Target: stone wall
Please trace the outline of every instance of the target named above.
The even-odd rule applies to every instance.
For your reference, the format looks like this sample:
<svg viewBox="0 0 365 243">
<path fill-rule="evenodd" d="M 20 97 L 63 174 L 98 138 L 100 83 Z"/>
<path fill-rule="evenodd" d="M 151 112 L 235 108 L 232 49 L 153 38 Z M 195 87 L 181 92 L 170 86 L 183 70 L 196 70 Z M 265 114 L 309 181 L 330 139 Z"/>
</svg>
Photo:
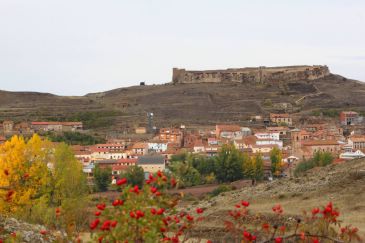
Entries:
<svg viewBox="0 0 365 243">
<path fill-rule="evenodd" d="M 240 68 L 238 69 L 214 70 L 198 71 L 191 71 L 183 69 L 174 68 L 173 73 L 172 82 L 176 84 L 181 83 L 210 83 L 233 82 L 238 82 L 243 83 L 247 82 L 256 83 L 264 83 L 285 81 L 312 80 L 322 78 L 330 74 L 328 67 L 316 65 L 317 66 L 297 66 L 275 67 Z"/>
</svg>

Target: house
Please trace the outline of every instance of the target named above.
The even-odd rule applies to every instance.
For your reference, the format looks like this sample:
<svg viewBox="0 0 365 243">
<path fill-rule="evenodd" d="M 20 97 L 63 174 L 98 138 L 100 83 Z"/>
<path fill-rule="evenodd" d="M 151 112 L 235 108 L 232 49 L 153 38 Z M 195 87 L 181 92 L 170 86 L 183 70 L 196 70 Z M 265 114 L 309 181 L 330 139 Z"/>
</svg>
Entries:
<svg viewBox="0 0 365 243">
<path fill-rule="evenodd" d="M 275 148 L 279 148 L 279 146 L 275 144 L 255 144 L 250 147 L 252 151 L 253 154 L 258 154 L 256 153 L 264 154 L 268 154 Z"/>
<path fill-rule="evenodd" d="M 172 143 L 181 145 L 183 140 L 183 133 L 181 129 L 177 128 L 161 128 L 159 132 L 159 139 L 160 141 Z"/>
<path fill-rule="evenodd" d="M 143 142 L 139 142 L 135 143 L 132 147 L 132 150 L 135 155 L 143 155 L 147 154 L 148 150 L 148 144 Z"/>
<path fill-rule="evenodd" d="M 255 133 L 255 137 L 257 138 L 256 143 L 256 145 L 276 145 L 281 149 L 283 146 L 283 141 L 280 140 L 280 133 L 278 132 L 258 132 L 260 133 Z"/>
<path fill-rule="evenodd" d="M 305 158 L 311 158 L 315 152 L 328 152 L 332 154 L 333 156 L 338 157 L 338 156 L 341 152 L 341 145 L 338 141 L 330 140 L 310 140 L 306 141 L 302 141 L 302 156 Z"/>
<path fill-rule="evenodd" d="M 119 159 L 115 162 L 119 165 L 128 166 L 135 166 L 137 163 L 137 158 L 121 158 L 123 159 Z"/>
<path fill-rule="evenodd" d="M 183 142 L 183 147 L 188 148 L 193 148 L 195 143 L 198 138 L 199 140 L 200 135 L 198 134 L 188 133 L 184 135 Z"/>
<path fill-rule="evenodd" d="M 236 138 L 242 138 L 243 134 L 242 130 L 241 132 L 241 127 L 237 125 L 216 125 L 216 137 L 219 138 L 233 139 Z"/>
<path fill-rule="evenodd" d="M 109 159 L 109 149 L 105 148 L 90 147 L 92 148 L 90 148 L 91 156 L 92 160 L 100 160 Z"/>
<path fill-rule="evenodd" d="M 125 172 L 128 168 L 130 166 L 120 165 L 112 165 L 111 167 L 112 171 L 112 175 L 120 175 Z M 113 184 L 115 184 L 114 182 Z"/>
<path fill-rule="evenodd" d="M 359 123 L 360 121 L 360 117 L 358 113 L 353 111 L 342 111 L 340 114 L 340 121 L 341 125 L 354 125 Z"/>
<path fill-rule="evenodd" d="M 3 130 L 4 134 L 12 133 L 14 128 L 14 122 L 9 120 L 5 121 L 3 121 Z"/>
<path fill-rule="evenodd" d="M 146 174 L 147 173 L 155 173 L 158 171 L 164 171 L 165 169 L 165 157 L 161 155 L 147 155 L 143 156 L 139 156 L 137 161 L 137 165 L 141 167 L 142 167 Z"/>
<path fill-rule="evenodd" d="M 234 141 L 234 146 L 238 149 L 244 152 L 248 152 L 248 153 L 253 155 L 258 153 L 263 154 L 267 153 L 266 154 L 270 153 L 273 148 L 277 148 L 281 149 L 282 147 L 282 141 L 278 140 L 266 139 L 258 139 L 256 136 L 252 135 L 253 136 L 248 136 L 242 139 Z"/>
<path fill-rule="evenodd" d="M 117 160 L 111 159 L 105 159 L 101 160 L 97 160 L 93 161 L 94 163 L 95 164 L 100 165 L 98 166 L 102 169 L 108 168 L 112 168 L 112 166 L 118 165 Z"/>
<path fill-rule="evenodd" d="M 277 127 L 268 127 L 265 129 L 269 132 L 275 132 L 279 133 L 280 137 L 283 136 L 287 135 L 287 133 L 291 130 L 287 127 L 283 126 L 279 126 Z"/>
<path fill-rule="evenodd" d="M 148 152 L 151 153 L 151 152 L 154 153 L 161 153 L 166 151 L 167 149 L 167 143 L 165 142 L 161 142 L 155 141 L 157 142 L 148 142 L 147 144 Z"/>
<path fill-rule="evenodd" d="M 88 164 L 92 159 L 92 153 L 91 151 L 83 150 L 77 150 L 79 151 L 74 151 L 75 156 L 78 160 L 84 164 Z"/>
<path fill-rule="evenodd" d="M 281 124 L 287 124 L 288 126 L 292 126 L 292 119 L 289 114 L 285 113 L 280 114 L 270 113 L 270 120 L 272 123 Z"/>
<path fill-rule="evenodd" d="M 36 132 L 45 132 L 49 131 L 60 132 L 78 131 L 83 129 L 83 123 L 81 122 L 31 122 L 31 128 Z"/>
<path fill-rule="evenodd" d="M 146 127 L 139 127 L 135 128 L 135 133 L 138 134 L 146 134 L 147 132 L 147 131 Z"/>
<path fill-rule="evenodd" d="M 347 152 L 341 153 L 339 157 L 342 159 L 349 160 L 360 158 L 361 158 L 365 157 L 365 155 L 362 151 L 358 150 L 354 152 Z"/>
<path fill-rule="evenodd" d="M 196 140 L 196 141 L 193 148 L 195 154 L 196 153 L 204 153 L 205 151 L 205 147 L 202 140 L 200 139 L 201 140 Z"/>
<path fill-rule="evenodd" d="M 351 146 L 353 151 L 360 149 L 361 150 L 365 149 L 365 135 L 353 135 L 348 138 L 348 145 Z"/>
<path fill-rule="evenodd" d="M 237 149 L 242 150 L 246 149 L 251 148 L 256 145 L 257 137 L 253 135 L 245 137 L 242 139 L 234 140 L 234 145 Z"/>
<path fill-rule="evenodd" d="M 33 132 L 30 127 L 29 123 L 25 122 L 22 122 L 15 124 L 13 129 L 15 133 L 22 134 L 32 134 Z"/>
<path fill-rule="evenodd" d="M 221 146 L 219 145 L 208 145 L 210 144 L 207 145 L 204 147 L 205 153 L 208 157 L 216 156 L 219 152 L 221 148 Z"/>
<path fill-rule="evenodd" d="M 278 132 L 258 132 L 254 134 L 257 138 L 257 139 L 268 140 L 280 140 L 280 133 Z"/>
<path fill-rule="evenodd" d="M 125 148 L 126 147 L 122 144 L 110 143 L 106 143 L 108 144 L 96 144 L 95 147 L 98 148 L 105 148 L 111 150 L 124 150 Z"/>
</svg>

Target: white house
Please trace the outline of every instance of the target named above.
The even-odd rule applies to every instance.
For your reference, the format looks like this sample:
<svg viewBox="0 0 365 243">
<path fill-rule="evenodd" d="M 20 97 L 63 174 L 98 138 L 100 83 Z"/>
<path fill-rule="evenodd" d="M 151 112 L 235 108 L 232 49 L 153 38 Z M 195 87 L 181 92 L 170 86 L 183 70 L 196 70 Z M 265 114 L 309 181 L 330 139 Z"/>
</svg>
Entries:
<svg viewBox="0 0 365 243">
<path fill-rule="evenodd" d="M 159 153 L 165 152 L 167 149 L 167 143 L 159 142 L 150 142 L 147 144 L 148 148 L 148 152 L 152 152 Z"/>
<path fill-rule="evenodd" d="M 276 140 L 280 140 L 280 132 L 261 132 L 253 134 L 259 139 L 267 139 Z"/>
<path fill-rule="evenodd" d="M 365 157 L 365 154 L 359 150 L 355 151 L 357 152 L 347 152 L 341 153 L 339 157 L 342 159 L 349 160 L 354 159 L 361 158 Z"/>
</svg>

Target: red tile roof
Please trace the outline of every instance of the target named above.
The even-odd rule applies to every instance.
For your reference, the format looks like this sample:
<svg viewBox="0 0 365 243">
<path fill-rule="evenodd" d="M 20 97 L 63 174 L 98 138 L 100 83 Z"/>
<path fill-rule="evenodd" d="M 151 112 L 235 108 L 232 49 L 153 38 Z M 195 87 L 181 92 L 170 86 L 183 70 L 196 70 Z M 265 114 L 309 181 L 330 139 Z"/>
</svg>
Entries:
<svg viewBox="0 0 365 243">
<path fill-rule="evenodd" d="M 365 142 L 365 135 L 351 135 L 349 139 L 354 142 Z"/>
<path fill-rule="evenodd" d="M 82 122 L 31 122 L 32 125 L 60 125 L 67 126 L 82 125 Z"/>
<path fill-rule="evenodd" d="M 288 118 L 291 116 L 289 114 L 285 113 L 280 114 L 270 113 L 270 117 L 271 119 L 280 118 Z"/>
<path fill-rule="evenodd" d="M 129 166 L 123 165 L 113 165 L 112 167 L 112 171 L 122 171 L 126 170 Z"/>
<path fill-rule="evenodd" d="M 302 144 L 304 146 L 320 146 L 324 145 L 322 146 L 329 145 L 339 145 L 339 143 L 337 141 L 333 140 L 311 140 L 307 141 L 303 141 Z"/>
<path fill-rule="evenodd" d="M 228 131 L 232 132 L 239 131 L 241 130 L 240 126 L 236 125 L 226 125 L 222 124 L 220 125 L 216 125 L 216 129 L 219 129 L 221 131 Z"/>
<path fill-rule="evenodd" d="M 137 162 L 137 158 L 124 158 L 123 159 L 119 159 L 118 158 L 117 163 L 136 163 Z"/>
</svg>

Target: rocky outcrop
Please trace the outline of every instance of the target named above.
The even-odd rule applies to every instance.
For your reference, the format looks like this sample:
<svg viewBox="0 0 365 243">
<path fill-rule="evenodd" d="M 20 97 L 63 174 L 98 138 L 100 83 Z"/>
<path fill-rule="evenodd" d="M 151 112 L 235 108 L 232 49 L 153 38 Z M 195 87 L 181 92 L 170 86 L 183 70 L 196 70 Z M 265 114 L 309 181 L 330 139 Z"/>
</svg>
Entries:
<svg viewBox="0 0 365 243">
<path fill-rule="evenodd" d="M 285 82 L 305 80 L 313 80 L 325 77 L 330 74 L 328 67 L 317 65 L 315 66 L 296 66 L 274 67 L 241 68 L 237 69 L 216 70 L 196 71 L 190 71 L 183 69 L 173 68 L 173 74 L 172 81 L 174 84 L 185 83 L 220 83 L 225 82 L 254 83 L 267 83 L 284 81 Z"/>
<path fill-rule="evenodd" d="M 0 239 L 4 240 L 10 238 L 14 237 L 21 242 L 27 242 L 32 243 L 37 242 L 42 243 L 55 242 L 56 237 L 48 232 L 45 235 L 41 234 L 41 231 L 46 229 L 44 226 L 31 224 L 20 221 L 13 218 L 5 218 L 0 215 L 0 228 L 1 230 L 0 235 Z M 12 233 L 15 233 L 15 235 L 11 236 Z"/>
</svg>

